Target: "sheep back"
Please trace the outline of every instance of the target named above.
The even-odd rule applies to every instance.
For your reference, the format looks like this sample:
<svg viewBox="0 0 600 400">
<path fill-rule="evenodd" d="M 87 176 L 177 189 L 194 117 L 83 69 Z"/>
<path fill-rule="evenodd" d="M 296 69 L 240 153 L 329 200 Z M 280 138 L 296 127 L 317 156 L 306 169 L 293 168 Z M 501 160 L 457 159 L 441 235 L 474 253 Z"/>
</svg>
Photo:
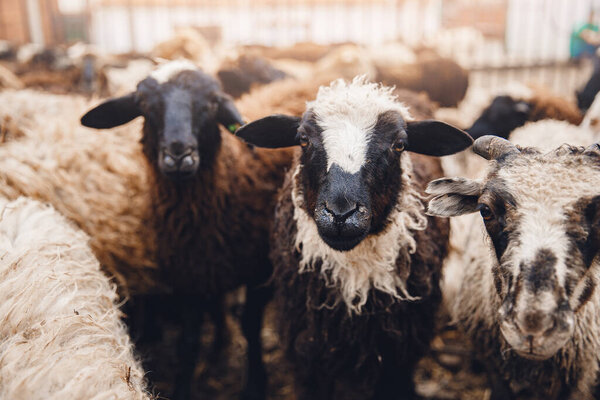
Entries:
<svg viewBox="0 0 600 400">
<path fill-rule="evenodd" d="M 87 399 L 150 399 L 145 389 L 144 373 L 133 353 L 133 347 L 124 325 L 117 304 L 118 299 L 115 287 L 102 272 L 88 245 L 89 237 L 75 228 L 52 208 L 30 199 L 20 198 L 11 202 L 0 197 L 0 320 L 0 398 L 17 400 Z"/>
</svg>

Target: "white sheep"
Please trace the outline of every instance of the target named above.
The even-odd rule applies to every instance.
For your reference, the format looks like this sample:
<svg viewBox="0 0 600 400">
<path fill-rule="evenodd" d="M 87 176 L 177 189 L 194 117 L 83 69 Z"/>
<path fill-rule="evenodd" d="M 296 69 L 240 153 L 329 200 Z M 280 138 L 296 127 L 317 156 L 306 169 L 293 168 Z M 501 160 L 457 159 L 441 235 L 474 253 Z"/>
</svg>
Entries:
<svg viewBox="0 0 600 400">
<path fill-rule="evenodd" d="M 98 262 L 90 250 L 88 236 L 74 227 L 51 207 L 24 197 L 11 202 L 0 197 L 0 398 L 16 400 L 89 399 L 149 399 L 150 395 L 145 389 L 144 373 L 133 352 L 133 347 L 118 309 L 116 287 L 102 272 Z"/>
</svg>

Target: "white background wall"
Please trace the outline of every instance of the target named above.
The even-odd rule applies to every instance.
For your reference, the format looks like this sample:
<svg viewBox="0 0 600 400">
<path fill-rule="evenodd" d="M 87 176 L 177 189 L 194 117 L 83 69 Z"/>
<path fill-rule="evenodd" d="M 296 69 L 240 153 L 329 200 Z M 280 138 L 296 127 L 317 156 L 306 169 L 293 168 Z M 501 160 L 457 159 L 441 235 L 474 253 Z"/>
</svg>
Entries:
<svg viewBox="0 0 600 400">
<path fill-rule="evenodd" d="M 286 45 L 301 41 L 311 41 L 319 43 L 328 43 L 348 41 L 369 44 L 381 43 L 401 37 L 410 42 L 425 35 L 429 35 L 439 30 L 441 18 L 441 0 L 408 0 L 400 4 L 392 0 L 373 4 L 369 2 L 357 5 L 308 5 L 253 6 L 251 0 L 240 0 L 237 6 L 189 7 L 135 7 L 130 16 L 127 7 L 92 7 L 92 41 L 106 51 L 121 52 L 132 50 L 147 51 L 156 43 L 171 37 L 175 27 L 188 25 L 199 26 L 217 25 L 222 28 L 223 42 L 233 44 L 255 43 L 267 45 Z M 135 43 L 131 43 L 132 33 L 132 28 Z M 130 29 L 130 19 L 134 25 Z"/>
</svg>

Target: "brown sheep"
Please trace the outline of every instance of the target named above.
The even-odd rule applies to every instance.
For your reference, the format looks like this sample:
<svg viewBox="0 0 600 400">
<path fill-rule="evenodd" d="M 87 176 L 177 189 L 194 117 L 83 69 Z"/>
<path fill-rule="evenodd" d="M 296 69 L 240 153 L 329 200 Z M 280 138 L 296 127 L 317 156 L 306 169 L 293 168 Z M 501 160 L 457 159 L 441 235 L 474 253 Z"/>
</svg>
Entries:
<svg viewBox="0 0 600 400">
<path fill-rule="evenodd" d="M 387 85 L 393 85 L 399 88 L 426 92 L 431 100 L 436 102 L 442 107 L 456 107 L 464 97 L 468 87 L 468 72 L 454 61 L 443 57 L 429 55 L 426 57 L 419 57 L 415 63 L 411 63 L 395 66 L 389 66 L 377 65 L 377 80 L 382 82 Z"/>
<path fill-rule="evenodd" d="M 228 133 L 219 131 L 219 123 L 232 132 L 242 121 L 233 101 L 223 93 L 217 81 L 197 69 L 193 63 L 181 60 L 164 64 L 139 83 L 136 91 L 122 97 L 108 100 L 82 116 L 82 125 L 104 130 L 127 123 L 139 116 L 144 116 L 142 144 L 150 175 L 153 228 L 156 233 L 157 262 L 162 280 L 171 290 L 174 307 L 169 312 L 179 315 L 183 330 L 180 338 L 174 398 L 189 398 L 199 344 L 202 310 L 220 308 L 224 293 L 246 285 L 246 304 L 242 319 L 242 330 L 248 342 L 247 379 L 242 395 L 246 399 L 261 399 L 265 397 L 266 375 L 262 359 L 260 332 L 264 307 L 270 296 L 270 289 L 264 285 L 273 270 L 268 258 L 269 247 L 268 234 L 274 210 L 276 192 L 291 161 L 290 151 L 255 150 Z"/>
</svg>

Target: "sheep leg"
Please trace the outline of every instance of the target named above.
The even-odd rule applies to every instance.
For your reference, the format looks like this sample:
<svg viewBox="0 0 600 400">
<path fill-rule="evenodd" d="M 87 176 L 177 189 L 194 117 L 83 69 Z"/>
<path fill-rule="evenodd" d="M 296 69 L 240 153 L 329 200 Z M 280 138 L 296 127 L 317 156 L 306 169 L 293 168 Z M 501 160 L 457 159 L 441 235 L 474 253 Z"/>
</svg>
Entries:
<svg viewBox="0 0 600 400">
<path fill-rule="evenodd" d="M 493 372 L 489 372 L 488 374 L 491 391 L 490 400 L 510 400 L 515 399 L 508 385 L 497 373 Z"/>
<path fill-rule="evenodd" d="M 154 343 L 162 339 L 162 327 L 159 320 L 161 315 L 159 305 L 161 301 L 159 295 L 139 295 L 133 297 L 129 303 L 126 313 L 129 315 L 128 322 L 130 329 L 131 335 L 138 345 Z"/>
<path fill-rule="evenodd" d="M 220 295 L 215 301 L 210 303 L 208 307 L 208 311 L 215 326 L 214 340 L 208 357 L 210 362 L 214 363 L 218 360 L 224 349 L 229 341 L 229 333 L 226 324 L 226 320 L 224 296 Z"/>
<path fill-rule="evenodd" d="M 198 355 L 200 348 L 200 333 L 203 315 L 203 308 L 198 298 L 194 296 L 182 296 L 180 300 L 181 320 L 181 330 L 177 345 L 177 351 L 178 363 L 176 375 L 174 392 L 172 398 L 174 400 L 187 400 L 191 398 L 192 383 Z"/>
<path fill-rule="evenodd" d="M 303 369 L 310 371 L 306 376 L 300 376 L 301 374 L 297 375 L 295 384 L 296 390 L 296 400 L 330 400 L 333 398 L 334 390 L 334 380 L 330 377 L 325 375 L 317 366 L 313 366 L 306 369 L 307 366 L 303 366 Z"/>
<path fill-rule="evenodd" d="M 265 306 L 272 296 L 272 289 L 266 286 L 252 287 L 248 285 L 246 293 L 246 302 L 241 321 L 242 330 L 248 344 L 247 351 L 246 379 L 241 398 L 245 400 L 255 400 L 264 399 L 266 395 L 266 386 L 267 380 L 265 367 L 262 358 L 262 350 L 261 329 Z"/>
<path fill-rule="evenodd" d="M 412 372 L 414 371 L 414 362 L 410 365 L 396 363 L 388 360 L 389 361 L 384 361 L 382 375 L 376 389 L 373 399 L 377 400 L 416 399 Z"/>
</svg>

